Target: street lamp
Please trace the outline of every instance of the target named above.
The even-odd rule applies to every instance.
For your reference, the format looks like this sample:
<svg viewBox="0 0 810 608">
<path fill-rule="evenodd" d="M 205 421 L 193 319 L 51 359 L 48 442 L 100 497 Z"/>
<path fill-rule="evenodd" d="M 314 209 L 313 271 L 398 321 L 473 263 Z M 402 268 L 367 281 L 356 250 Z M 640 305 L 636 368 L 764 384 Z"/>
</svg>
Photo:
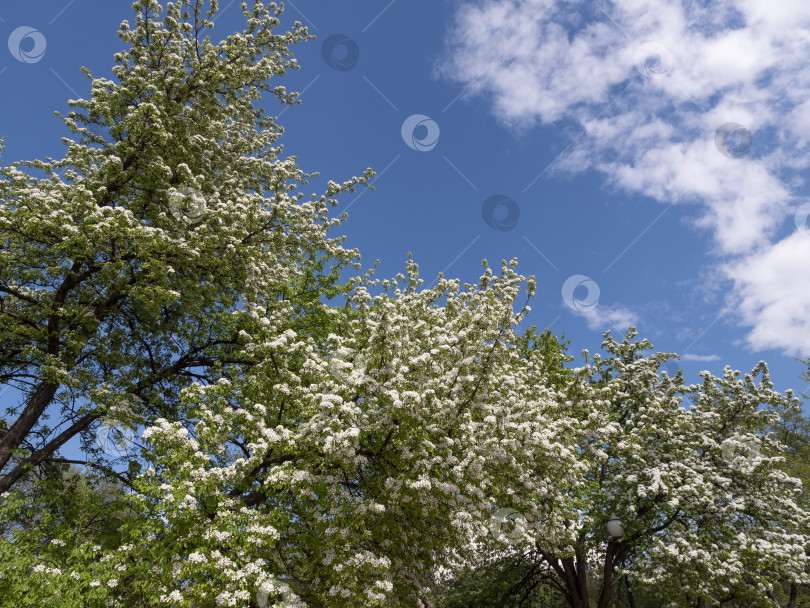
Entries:
<svg viewBox="0 0 810 608">
<path fill-rule="evenodd" d="M 613 514 L 607 523 L 607 530 L 610 536 L 614 538 L 619 538 L 626 534 L 620 519 Z"/>
<path fill-rule="evenodd" d="M 621 521 L 614 513 L 607 523 L 607 530 L 610 536 L 617 539 L 625 535 L 625 531 Z M 628 595 L 628 598 L 631 608 L 635 608 L 634 600 L 628 579 L 625 573 L 624 579 Z M 622 562 L 622 569 L 625 565 L 624 559 Z"/>
</svg>

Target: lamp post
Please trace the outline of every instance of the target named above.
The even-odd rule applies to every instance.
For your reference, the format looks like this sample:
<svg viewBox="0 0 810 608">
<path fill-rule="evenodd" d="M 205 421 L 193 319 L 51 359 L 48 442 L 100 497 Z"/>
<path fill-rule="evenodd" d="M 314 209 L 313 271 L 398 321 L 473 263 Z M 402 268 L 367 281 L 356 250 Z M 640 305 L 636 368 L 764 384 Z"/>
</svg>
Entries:
<svg viewBox="0 0 810 608">
<path fill-rule="evenodd" d="M 607 521 L 607 531 L 612 538 L 617 539 L 625 535 L 625 531 L 620 519 L 615 514 Z M 627 591 L 630 608 L 635 608 L 634 600 L 627 576 L 623 575 Z M 622 562 L 622 567 L 626 566 L 624 559 Z"/>
</svg>

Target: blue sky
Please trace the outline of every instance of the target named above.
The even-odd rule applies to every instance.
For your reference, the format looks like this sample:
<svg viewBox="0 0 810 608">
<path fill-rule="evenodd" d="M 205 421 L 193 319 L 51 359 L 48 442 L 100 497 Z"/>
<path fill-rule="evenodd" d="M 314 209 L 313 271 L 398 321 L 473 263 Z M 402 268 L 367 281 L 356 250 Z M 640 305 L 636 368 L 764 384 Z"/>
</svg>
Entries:
<svg viewBox="0 0 810 608">
<path fill-rule="evenodd" d="M 798 0 L 713 2 L 689 1 L 556 2 L 548 0 L 321 2 L 300 0 L 286 4 L 285 22 L 300 20 L 319 38 L 294 49 L 301 68 L 278 82 L 301 93 L 302 104 L 285 110 L 268 101 L 269 113 L 282 112 L 285 153 L 297 156 L 303 169 L 322 173 L 309 184 L 318 193 L 328 178 L 340 182 L 371 167 L 377 171 L 373 190 L 346 196 L 337 211 L 348 210 L 346 246 L 359 248 L 366 268 L 379 258 L 378 278 L 403 273 L 407 252 L 412 252 L 428 287 L 439 272 L 472 283 L 480 276 L 482 258 L 498 269 L 502 259 L 519 258 L 519 273 L 536 276 L 538 288 L 527 322 L 571 337 L 571 354 L 598 351 L 605 329 L 621 334 L 631 322 L 660 350 L 686 355 L 679 363 L 691 383 L 704 368 L 719 375 L 725 363 L 746 373 L 761 359 L 768 361 L 777 390 L 809 391 L 795 356 L 810 357 L 810 229 L 807 225 L 807 147 L 810 140 L 810 73 L 806 72 L 810 6 Z M 122 48 L 115 32 L 123 19 L 133 20 L 129 1 L 48 0 L 4 4 L 0 9 L 0 35 L 12 43 L 0 51 L 0 134 L 7 137 L 3 161 L 63 156 L 65 129 L 52 111 L 67 111 L 66 99 L 88 96 L 89 84 L 78 68 L 86 65 L 96 77 L 112 77 L 113 54 Z M 217 40 L 242 26 L 238 3 L 225 0 L 212 37 Z"/>
</svg>

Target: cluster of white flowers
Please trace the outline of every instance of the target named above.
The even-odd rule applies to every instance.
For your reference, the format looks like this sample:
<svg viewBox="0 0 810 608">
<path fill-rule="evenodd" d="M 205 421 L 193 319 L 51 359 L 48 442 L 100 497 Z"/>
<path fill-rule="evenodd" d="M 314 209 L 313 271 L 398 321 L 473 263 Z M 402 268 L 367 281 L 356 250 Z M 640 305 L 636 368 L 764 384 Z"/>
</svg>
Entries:
<svg viewBox="0 0 810 608">
<path fill-rule="evenodd" d="M 165 603 L 180 602 L 184 600 L 182 593 L 177 590 L 173 590 L 170 594 L 166 595 L 160 595 L 160 601 Z"/>
<path fill-rule="evenodd" d="M 303 299 L 303 314 L 287 294 L 311 280 L 311 248 L 344 265 L 358 257 L 326 234 L 342 220 L 327 217 L 335 195 L 368 182 L 371 172 L 341 184 L 330 181 L 325 195 L 307 202 L 293 189 L 306 178 L 293 158 L 282 159 L 273 144 L 282 131 L 272 120 L 258 130 L 254 103 L 267 90 L 290 104 L 294 98 L 282 90 L 255 85 L 296 66 L 287 47 L 309 35 L 299 23 L 280 37 L 272 33 L 282 9 L 257 3 L 248 13 L 249 29 L 219 42 L 198 44 L 182 14 L 188 3 L 168 3 L 163 23 L 145 15 L 164 11 L 155 0 L 138 0 L 139 21 L 119 34 L 138 51 L 120 53 L 114 72 L 121 83 L 96 78 L 87 109 L 105 117 L 128 108 L 118 127 L 136 133 L 146 124 L 157 126 L 139 174 L 148 175 L 150 190 L 206 190 L 206 219 L 192 228 L 157 207 L 148 224 L 126 206 L 98 205 L 95 197 L 111 193 L 102 176 L 120 173 L 132 150 L 128 139 L 106 150 L 72 144 L 69 159 L 94 178 L 71 195 L 59 175 L 26 193 L 48 203 L 38 226 L 60 235 L 68 213 L 83 217 L 90 228 L 86 248 L 96 250 L 112 240 L 134 242 L 138 253 L 155 260 L 143 272 L 157 280 L 133 288 L 131 297 L 156 314 L 161 305 L 179 300 L 203 316 L 222 303 L 207 295 L 213 278 L 182 282 L 201 263 L 218 266 L 218 281 L 238 277 L 244 309 L 222 314 L 215 325 L 237 333 L 242 353 L 260 362 L 245 372 L 183 390 L 184 422 L 157 417 L 142 432 L 151 466 L 138 477 L 134 501 L 147 513 L 144 538 L 93 559 L 111 572 L 86 574 L 92 586 L 120 590 L 113 572 L 147 572 L 164 605 L 215 595 L 218 607 L 244 605 L 258 590 L 283 595 L 285 604 L 304 606 L 289 587 L 302 574 L 317 605 L 335 603 L 330 597 L 405 604 L 425 591 L 409 571 L 451 573 L 503 548 L 492 533 L 493 509 L 509 508 L 527 521 L 513 550 L 538 546 L 564 570 L 563 554 L 603 555 L 605 519 L 616 512 L 646 559 L 628 566 L 627 573 L 675 594 L 727 589 L 744 573 L 762 587 L 768 579 L 767 567 L 807 581 L 806 516 L 794 502 L 799 484 L 776 471 L 776 440 L 757 437 L 765 417 L 758 405 L 783 403 L 766 382 L 740 381 L 730 370 L 720 379 L 708 376 L 692 408 L 684 409 L 677 385 L 660 380 L 657 359 L 641 357 L 638 345 L 606 338 L 607 359 L 585 353 L 586 365 L 563 373 L 515 332 L 530 307 L 515 308 L 519 297 L 534 295 L 535 281 L 516 274 L 517 259 L 502 263 L 499 275 L 487 266 L 476 286 L 442 278 L 427 290 L 412 259 L 395 280 L 371 281 L 371 273 L 352 280 L 345 309 Z M 89 391 L 96 405 L 113 415 L 134 416 L 138 408 L 107 383 L 99 382 Z M 197 91 L 181 113 L 167 91 Z M 276 226 L 271 247 L 255 233 L 264 224 Z M 740 447 L 753 440 L 757 454 L 740 455 L 721 446 Z M 66 382 L 70 370 L 58 360 L 49 369 Z M 159 58 L 165 72 L 137 64 L 145 57 Z M 128 106 L 132 90 L 149 92 L 134 108 Z M 39 564 L 33 572 L 58 576 L 62 571 Z M 174 557 L 160 565 L 147 561 L 157 553 Z M 744 513 L 746 533 L 734 538 Z M 20 292 L 38 298 L 39 292 L 19 286 Z M 0 227 L 11 224 L 0 208 Z"/>
</svg>

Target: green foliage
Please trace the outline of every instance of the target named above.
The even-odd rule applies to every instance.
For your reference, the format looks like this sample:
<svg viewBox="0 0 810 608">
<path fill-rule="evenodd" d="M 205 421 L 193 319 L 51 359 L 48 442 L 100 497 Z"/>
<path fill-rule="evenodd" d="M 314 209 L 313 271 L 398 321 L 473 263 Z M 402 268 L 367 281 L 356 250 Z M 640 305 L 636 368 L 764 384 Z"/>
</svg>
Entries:
<svg viewBox="0 0 810 608">
<path fill-rule="evenodd" d="M 498 558 L 478 568 L 467 569 L 457 575 L 448 583 L 437 586 L 437 608 L 568 608 L 563 594 L 544 583 L 542 567 L 528 556 L 517 554 Z"/>
<path fill-rule="evenodd" d="M 289 69 L 298 68 L 289 47 L 310 37 L 298 22 L 291 31 L 276 35 L 281 8 L 256 2 L 243 8 L 247 28 L 215 45 L 208 36 L 218 3 L 186 0 L 161 6 L 154 0 L 135 2 L 135 24 L 123 23 L 118 35 L 128 48 L 115 56 L 115 81 L 90 77 L 91 99 L 71 101 L 74 110 L 61 117 L 76 139 L 64 139 L 68 149 L 63 159 L 14 163 L 0 174 L 0 378 L 24 392 L 23 404 L 3 414 L 0 439 L 0 492 L 11 489 L 27 467 L 43 465 L 66 440 L 81 433 L 87 453 L 99 459 L 105 456 L 92 447 L 94 430 L 100 422 L 143 427 L 161 416 L 184 421 L 179 393 L 195 381 L 212 382 L 241 372 L 257 362 L 243 348 L 245 337 L 262 325 L 256 310 L 284 310 L 285 325 L 298 331 L 327 322 L 319 301 L 345 293 L 351 283 L 340 283 L 340 270 L 357 262 L 357 252 L 341 248 L 342 239 L 326 236 L 343 219 L 328 217 L 336 195 L 367 183 L 371 170 L 340 185 L 330 181 L 325 194 L 305 200 L 300 190 L 309 176 L 275 144 L 283 130 L 256 103 L 265 98 L 291 105 L 296 99 L 275 81 Z M 7 466 L 14 451 L 21 456 L 12 470 Z M 45 423 L 45 411 L 58 420 L 52 427 Z M 47 177 L 33 177 L 37 169 Z"/>
<path fill-rule="evenodd" d="M 276 79 L 297 66 L 290 47 L 311 37 L 299 22 L 277 34 L 281 6 L 242 3 L 245 28 L 214 45 L 209 36 L 218 2 L 137 0 L 134 25 L 123 22 L 118 35 L 127 47 L 115 56 L 114 81 L 91 78 L 91 99 L 75 101 L 63 120 L 74 136 L 63 159 L 16 163 L 0 172 L 0 379 L 23 390 L 24 400 L 0 418 L 0 598 L 12 606 L 290 606 L 503 607 L 616 605 L 626 600 L 617 590 L 626 575 L 638 590 L 639 606 L 771 605 L 809 581 L 807 492 L 808 426 L 792 396 L 775 393 L 764 362 L 743 377 L 729 368 L 693 387 L 658 372 L 668 354 L 645 354 L 652 346 L 631 328 L 620 342 L 605 333 L 605 356 L 585 354 L 585 366 L 571 369 L 566 340 L 534 326 L 518 335 L 536 280 L 516 274 L 517 260 L 503 261 L 497 274 L 486 264 L 477 285 L 440 278 L 434 289 L 424 289 L 414 260 L 394 280 L 373 280 L 373 271 L 342 281 L 341 270 L 359 267 L 359 254 L 328 234 L 346 218 L 329 218 L 336 196 L 369 182 L 371 170 L 304 199 L 307 174 L 276 144 L 283 131 L 258 103 L 267 97 L 288 105 L 297 100 Z M 117 459 L 127 469 L 118 473 L 92 437 L 99 422 L 144 428 L 138 452 Z M 79 435 L 86 461 L 64 461 L 57 449 Z M 500 509 L 516 511 L 526 521 L 505 536 Z M 624 521 L 625 536 L 611 540 L 604 527 L 614 513 Z"/>
<path fill-rule="evenodd" d="M 74 467 L 66 465 L 50 465 L 27 477 L 5 496 L 0 506 L 0 562 L 3 566 L 0 576 L 0 592 L 4 605 L 25 607 L 102 605 L 114 596 L 108 581 L 118 581 L 120 575 L 111 564 L 107 566 L 93 559 L 120 548 L 124 527 L 131 524 L 134 514 L 121 483 L 96 474 L 86 474 Z"/>
<path fill-rule="evenodd" d="M 776 394 L 763 361 L 745 377 L 727 367 L 720 378 L 705 372 L 702 385 L 685 386 L 681 373 L 673 379 L 658 372 L 662 362 L 671 354 L 644 354 L 653 347 L 647 340 L 636 341 L 633 327 L 620 342 L 605 333 L 605 356 L 585 354 L 586 366 L 573 370 L 560 392 L 577 420 L 571 447 L 579 458 L 575 483 L 554 485 L 557 495 L 569 497 L 570 503 L 557 499 L 556 515 L 564 520 L 564 533 L 555 538 L 545 531 L 549 523 L 524 510 L 528 532 L 537 530 L 532 544 L 519 537 L 502 550 L 518 551 L 538 574 L 521 581 L 514 592 L 531 592 L 535 585 L 547 585 L 567 595 L 568 604 L 575 608 L 608 605 L 621 595 L 624 572 L 637 592 L 640 606 L 709 606 L 719 603 L 743 606 L 777 606 L 786 600 L 784 585 L 808 583 L 809 514 L 799 478 L 807 462 L 795 460 L 806 445 L 799 429 L 807 429 L 792 393 Z M 470 599 L 492 602 L 514 583 L 514 566 L 500 567 L 501 562 L 484 553 L 459 581 Z M 620 539 L 610 539 L 605 524 L 614 514 L 623 522 L 625 533 Z M 793 452 L 785 468 L 784 451 Z M 785 435 L 784 423 L 791 427 L 792 437 Z M 685 398 L 692 402 L 688 409 L 680 405 Z"/>
</svg>

